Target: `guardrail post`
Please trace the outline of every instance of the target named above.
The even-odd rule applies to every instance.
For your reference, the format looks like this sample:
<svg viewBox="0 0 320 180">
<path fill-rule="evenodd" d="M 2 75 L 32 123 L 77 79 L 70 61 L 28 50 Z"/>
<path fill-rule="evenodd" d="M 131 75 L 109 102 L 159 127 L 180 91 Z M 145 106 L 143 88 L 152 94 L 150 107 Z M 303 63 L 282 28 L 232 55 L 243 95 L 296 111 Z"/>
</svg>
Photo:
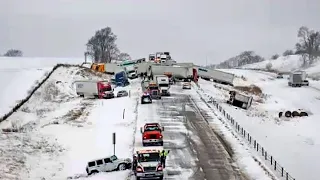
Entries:
<svg viewBox="0 0 320 180">
<path fill-rule="evenodd" d="M 277 162 L 278 161 L 274 161 L 274 170 L 276 170 Z"/>
<path fill-rule="evenodd" d="M 259 144 L 257 142 L 257 151 L 259 151 Z"/>
<path fill-rule="evenodd" d="M 273 157 L 271 155 L 271 165 L 273 165 Z"/>
<path fill-rule="evenodd" d="M 256 140 L 254 140 L 254 148 L 256 148 Z"/>
<path fill-rule="evenodd" d="M 284 170 L 282 166 L 281 171 L 281 177 L 285 176 L 284 175 Z"/>
<path fill-rule="evenodd" d="M 288 171 L 286 174 L 286 180 L 288 180 Z"/>
<path fill-rule="evenodd" d="M 265 151 L 265 160 L 267 160 L 267 151 Z"/>
</svg>

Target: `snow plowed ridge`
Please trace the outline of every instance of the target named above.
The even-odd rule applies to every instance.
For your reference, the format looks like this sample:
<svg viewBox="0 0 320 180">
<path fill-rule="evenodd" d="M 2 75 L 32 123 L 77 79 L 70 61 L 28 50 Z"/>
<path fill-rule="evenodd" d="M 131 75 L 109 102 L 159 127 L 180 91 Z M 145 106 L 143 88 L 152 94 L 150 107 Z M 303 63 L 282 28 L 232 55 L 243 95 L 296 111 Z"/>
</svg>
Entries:
<svg viewBox="0 0 320 180">
<path fill-rule="evenodd" d="M 7 113 L 0 118 L 0 123 L 5 120 L 15 112 L 24 104 L 28 101 L 35 92 L 46 82 L 55 71 L 57 69 L 61 67 L 76 67 L 83 68 L 83 67 L 79 65 L 62 64 L 58 64 L 54 66 L 51 71 L 46 74 L 44 78 L 40 81 L 36 81 L 38 82 L 32 90 L 30 90 L 30 92 L 24 99 L 20 100 L 20 102 L 13 107 L 12 110 Z"/>
</svg>

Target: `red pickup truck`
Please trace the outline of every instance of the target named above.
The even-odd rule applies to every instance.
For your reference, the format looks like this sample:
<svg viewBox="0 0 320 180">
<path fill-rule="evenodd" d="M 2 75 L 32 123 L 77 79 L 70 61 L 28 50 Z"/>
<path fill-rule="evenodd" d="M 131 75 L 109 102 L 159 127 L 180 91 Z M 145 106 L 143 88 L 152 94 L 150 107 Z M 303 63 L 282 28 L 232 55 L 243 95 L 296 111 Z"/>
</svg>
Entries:
<svg viewBox="0 0 320 180">
<path fill-rule="evenodd" d="M 160 123 L 146 123 L 142 129 L 142 126 L 140 130 L 142 134 L 142 142 L 143 146 L 152 145 L 158 145 L 163 146 L 163 137 L 162 133 L 164 130 L 165 129 L 158 124 Z"/>
</svg>

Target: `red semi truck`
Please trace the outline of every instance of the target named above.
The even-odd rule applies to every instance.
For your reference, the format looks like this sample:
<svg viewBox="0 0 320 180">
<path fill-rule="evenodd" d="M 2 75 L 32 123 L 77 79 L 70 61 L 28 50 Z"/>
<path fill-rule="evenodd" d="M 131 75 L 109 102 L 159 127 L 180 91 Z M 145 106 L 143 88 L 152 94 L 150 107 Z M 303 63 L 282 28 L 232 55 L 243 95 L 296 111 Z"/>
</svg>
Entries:
<svg viewBox="0 0 320 180">
<path fill-rule="evenodd" d="M 84 81 L 77 81 L 75 82 L 76 88 L 76 93 L 81 97 L 85 97 L 85 96 L 98 98 L 101 99 L 105 99 L 114 98 L 113 88 L 112 87 L 110 82 L 106 81 L 87 80 L 82 80 Z"/>
<path fill-rule="evenodd" d="M 160 123 L 146 123 L 142 129 L 142 126 L 140 130 L 142 134 L 142 142 L 143 146 L 154 144 L 158 144 L 161 146 L 163 146 L 163 138 L 162 133 L 164 130 L 165 129 L 158 124 Z"/>
</svg>

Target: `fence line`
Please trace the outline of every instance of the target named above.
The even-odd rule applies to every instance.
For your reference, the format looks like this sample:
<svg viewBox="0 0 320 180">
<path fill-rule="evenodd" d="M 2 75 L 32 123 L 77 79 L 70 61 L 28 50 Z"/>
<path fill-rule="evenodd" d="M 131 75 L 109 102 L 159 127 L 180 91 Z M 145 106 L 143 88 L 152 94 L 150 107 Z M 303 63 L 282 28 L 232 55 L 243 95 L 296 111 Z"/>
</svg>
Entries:
<svg viewBox="0 0 320 180">
<path fill-rule="evenodd" d="M 284 167 L 280 165 L 278 161 L 276 161 L 272 155 L 263 147 L 262 147 L 258 141 L 253 138 L 252 137 L 250 133 L 246 130 L 229 114 L 225 111 L 219 103 L 214 100 L 214 98 L 209 96 L 210 97 L 210 101 L 209 102 L 213 104 L 216 109 L 226 118 L 239 135 L 249 144 L 251 148 L 254 148 L 257 153 L 266 161 L 270 164 L 274 172 L 275 172 L 286 180 L 297 180 L 291 176 L 285 169 Z M 199 87 L 199 85 L 197 85 L 199 90 L 203 92 L 204 94 L 204 90 Z"/>
</svg>

